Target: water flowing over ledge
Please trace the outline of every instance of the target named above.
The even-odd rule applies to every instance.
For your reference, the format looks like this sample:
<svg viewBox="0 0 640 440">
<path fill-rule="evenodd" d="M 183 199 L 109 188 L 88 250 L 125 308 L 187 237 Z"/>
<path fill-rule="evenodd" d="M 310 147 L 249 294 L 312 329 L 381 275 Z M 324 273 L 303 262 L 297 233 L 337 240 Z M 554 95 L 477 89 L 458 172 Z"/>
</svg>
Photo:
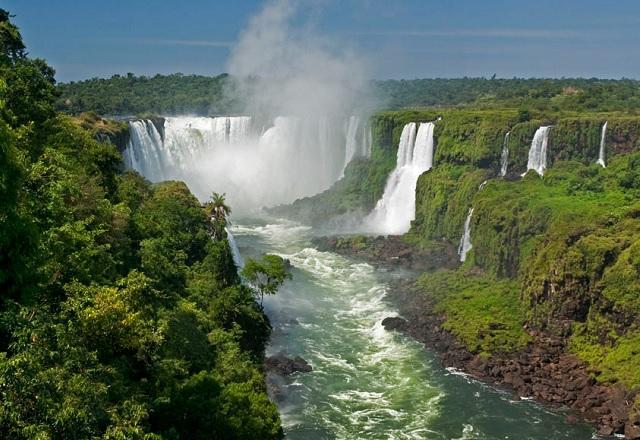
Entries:
<svg viewBox="0 0 640 440">
<path fill-rule="evenodd" d="M 606 149 L 606 133 L 608 124 L 607 120 L 603 125 L 601 131 L 601 135 L 599 152 L 599 156 L 597 162 L 600 165 L 604 168 L 606 165 L 605 160 L 606 152 L 605 147 Z"/>
<path fill-rule="evenodd" d="M 374 232 L 389 234 L 402 234 L 409 230 L 411 222 L 415 217 L 415 193 L 417 180 L 422 173 L 432 168 L 434 151 L 434 130 L 435 126 L 433 122 L 421 123 L 418 129 L 416 122 L 404 125 L 401 135 L 398 148 L 396 166 L 387 181 L 383 195 L 373 210 L 364 221 L 365 228 Z"/>
<path fill-rule="evenodd" d="M 472 248 L 471 237 L 471 229 L 470 231 L 472 217 L 474 208 L 470 208 L 466 219 L 464 225 L 464 232 L 461 238 L 458 250 L 461 262 L 465 262 L 467 254 Z"/>
<path fill-rule="evenodd" d="M 235 211 L 290 202 L 298 198 L 316 194 L 326 189 L 338 179 L 350 161 L 358 157 L 368 157 L 371 152 L 371 139 L 370 128 L 359 116 L 341 117 L 307 117 L 280 116 L 267 123 L 249 116 L 226 116 L 222 117 L 167 117 L 161 134 L 151 120 L 135 120 L 129 122 L 130 140 L 123 154 L 126 167 L 138 171 L 152 181 L 184 180 L 200 199 L 206 199 L 211 188 L 226 193 Z"/>
<path fill-rule="evenodd" d="M 527 167 L 527 171 L 534 170 L 542 177 L 547 166 L 547 152 L 549 137 L 551 126 L 543 126 L 538 128 L 534 135 L 529 152 Z"/>
</svg>

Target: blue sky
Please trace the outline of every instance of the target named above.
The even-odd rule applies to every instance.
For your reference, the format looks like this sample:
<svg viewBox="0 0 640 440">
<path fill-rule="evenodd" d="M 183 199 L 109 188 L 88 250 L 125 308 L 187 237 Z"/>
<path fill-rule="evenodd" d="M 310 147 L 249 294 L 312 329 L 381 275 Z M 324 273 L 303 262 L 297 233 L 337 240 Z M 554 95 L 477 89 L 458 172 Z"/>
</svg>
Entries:
<svg viewBox="0 0 640 440">
<path fill-rule="evenodd" d="M 640 78 L 640 0 L 527 0 L 440 0 L 306 0 L 296 18 L 301 26 L 312 26 L 316 32 L 355 50 L 369 61 L 371 78 L 411 78 L 471 76 L 530 77 L 594 76 L 612 78 Z M 169 1 L 115 0 L 86 1 L 76 0 L 0 0 L 0 6 L 17 16 L 13 19 L 21 29 L 31 55 L 45 58 L 56 68 L 58 80 L 65 81 L 130 72 L 144 74 L 180 72 L 213 75 L 223 72 L 233 45 L 251 17 L 260 10 L 264 2 L 252 0 Z"/>
</svg>

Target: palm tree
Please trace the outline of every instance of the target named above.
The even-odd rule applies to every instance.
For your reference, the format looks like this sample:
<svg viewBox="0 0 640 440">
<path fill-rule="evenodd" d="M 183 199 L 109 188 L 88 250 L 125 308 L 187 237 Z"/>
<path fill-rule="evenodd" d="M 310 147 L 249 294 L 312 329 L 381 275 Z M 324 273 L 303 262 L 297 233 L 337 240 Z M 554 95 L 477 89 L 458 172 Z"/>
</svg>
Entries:
<svg viewBox="0 0 640 440">
<path fill-rule="evenodd" d="M 226 226 L 228 221 L 227 219 L 231 212 L 231 208 L 226 203 L 226 193 L 221 194 L 213 191 L 209 201 L 205 205 L 205 209 L 214 227 L 214 237 L 219 238 L 223 236 L 222 231 Z"/>
</svg>

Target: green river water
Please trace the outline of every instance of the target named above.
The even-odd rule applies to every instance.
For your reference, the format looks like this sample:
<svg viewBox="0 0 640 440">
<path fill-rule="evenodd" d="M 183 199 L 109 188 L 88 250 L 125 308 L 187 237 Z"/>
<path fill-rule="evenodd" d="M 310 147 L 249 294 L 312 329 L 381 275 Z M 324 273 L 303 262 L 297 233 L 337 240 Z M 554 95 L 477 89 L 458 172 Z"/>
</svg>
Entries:
<svg viewBox="0 0 640 440">
<path fill-rule="evenodd" d="M 385 298 L 387 283 L 391 276 L 403 276 L 378 270 L 367 264 L 350 260 L 336 254 L 316 250 L 310 243 L 312 229 L 301 225 L 279 220 L 242 220 L 231 228 L 243 257 L 267 252 L 276 253 L 290 260 L 293 266 L 293 280 L 286 282 L 277 295 L 265 299 L 265 308 L 274 329 L 267 355 L 282 352 L 290 356 L 300 355 L 314 367 L 312 373 L 297 373 L 272 385 L 281 396 L 277 401 L 282 417 L 287 439 L 516 439 L 595 439 L 592 427 L 565 424 L 565 414 L 550 410 L 532 401 L 518 400 L 507 392 L 498 390 L 458 372 L 442 368 L 436 357 L 416 342 L 402 335 L 385 331 L 381 324 L 383 318 L 398 314 Z"/>
</svg>

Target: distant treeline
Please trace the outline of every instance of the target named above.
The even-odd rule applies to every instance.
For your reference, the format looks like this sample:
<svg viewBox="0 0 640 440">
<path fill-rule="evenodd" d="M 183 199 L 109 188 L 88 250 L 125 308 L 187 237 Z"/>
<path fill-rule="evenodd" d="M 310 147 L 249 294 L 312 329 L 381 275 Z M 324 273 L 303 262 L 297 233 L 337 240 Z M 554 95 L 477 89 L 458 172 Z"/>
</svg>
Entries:
<svg viewBox="0 0 640 440">
<path fill-rule="evenodd" d="M 130 73 L 124 76 L 115 75 L 108 79 L 93 78 L 89 80 L 58 84 L 60 95 L 57 105 L 58 110 L 74 114 L 86 111 L 93 111 L 102 115 L 135 115 L 144 113 L 163 114 L 190 114 L 207 115 L 230 112 L 235 104 L 225 97 L 224 88 L 229 76 L 224 74 L 213 77 L 180 74 L 164 75 L 156 75 L 152 77 L 137 76 Z"/>
<path fill-rule="evenodd" d="M 618 80 L 592 79 L 520 79 L 472 78 L 442 79 L 425 79 L 372 81 L 372 90 L 385 108 L 393 109 L 423 107 L 511 107 L 560 110 L 637 111 L 640 107 L 640 81 L 627 79 Z M 125 76 L 115 75 L 108 79 L 93 78 L 89 80 L 58 84 L 60 95 L 57 105 L 59 110 L 75 114 L 86 111 L 93 111 L 103 115 L 133 115 L 145 113 L 162 114 L 186 114 L 210 115 L 237 112 L 241 107 L 239 99 L 232 93 L 225 93 L 226 85 L 232 85 L 233 78 L 225 74 L 212 77 L 177 74 L 148 77 L 129 74 Z"/>
</svg>

